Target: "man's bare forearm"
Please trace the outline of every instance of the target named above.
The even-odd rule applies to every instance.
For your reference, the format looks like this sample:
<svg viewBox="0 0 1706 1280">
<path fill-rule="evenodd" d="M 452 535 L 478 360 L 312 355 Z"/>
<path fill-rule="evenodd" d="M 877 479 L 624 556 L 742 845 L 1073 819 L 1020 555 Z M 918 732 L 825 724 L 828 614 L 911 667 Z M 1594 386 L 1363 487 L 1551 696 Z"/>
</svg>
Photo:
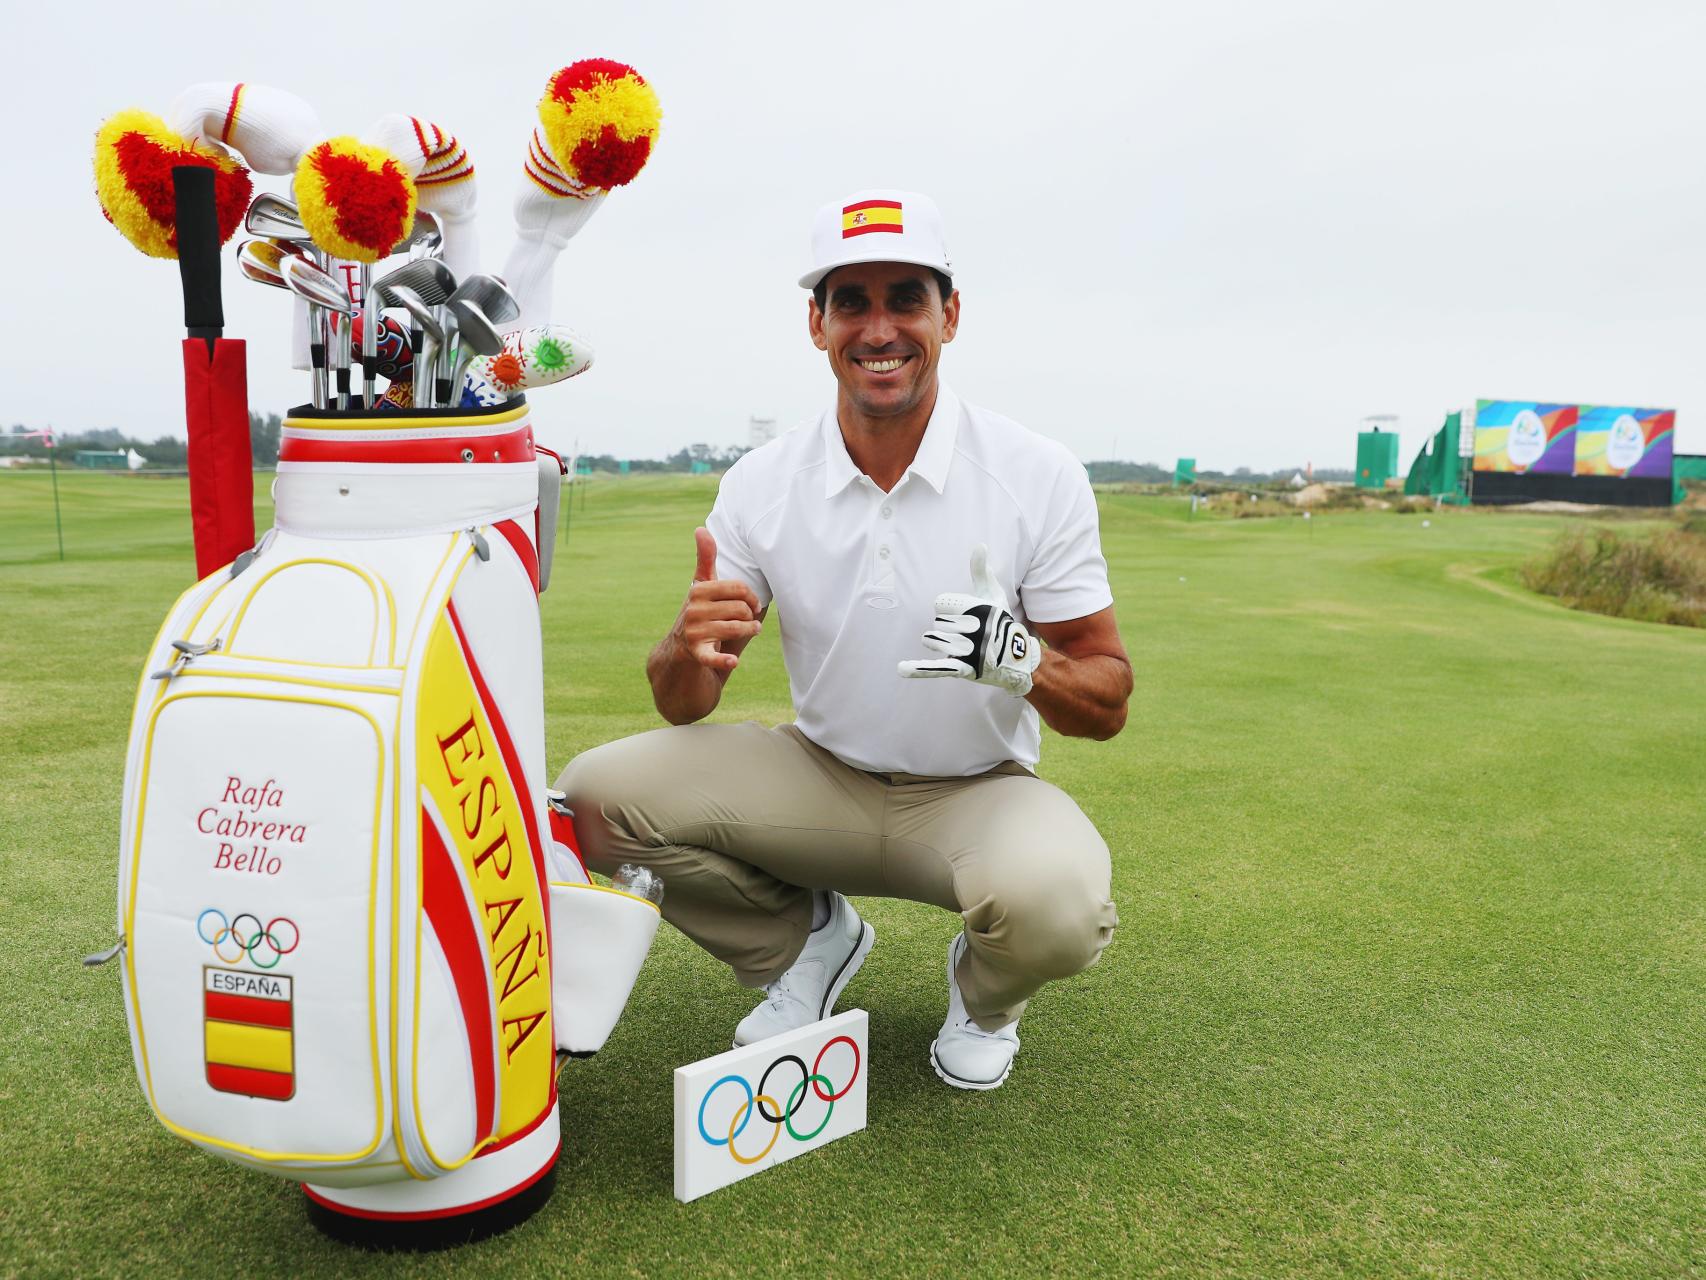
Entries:
<svg viewBox="0 0 1706 1280">
<path fill-rule="evenodd" d="M 1025 696 L 1051 728 L 1065 736 L 1106 740 L 1118 734 L 1127 720 L 1127 705 L 1133 689 L 1133 675 L 1129 663 L 1121 658 L 1098 653 L 1075 659 L 1055 649 L 1046 649 L 1033 678 L 1032 690 Z"/>
<path fill-rule="evenodd" d="M 660 641 L 648 657 L 646 671 L 657 710 L 670 724 L 681 725 L 695 722 L 712 712 L 720 700 L 724 678 L 694 658 L 673 627 Z"/>
</svg>

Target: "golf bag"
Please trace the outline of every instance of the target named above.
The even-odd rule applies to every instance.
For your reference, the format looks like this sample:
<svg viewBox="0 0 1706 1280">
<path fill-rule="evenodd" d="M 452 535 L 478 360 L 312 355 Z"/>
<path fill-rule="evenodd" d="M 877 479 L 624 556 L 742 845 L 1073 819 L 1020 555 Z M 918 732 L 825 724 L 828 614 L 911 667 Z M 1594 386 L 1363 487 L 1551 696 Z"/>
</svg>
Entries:
<svg viewBox="0 0 1706 1280">
<path fill-rule="evenodd" d="M 254 550 L 190 588 L 173 607 L 151 650 L 137 697 L 126 767 L 118 898 L 127 1011 L 137 1071 L 154 1114 L 174 1133 L 229 1160 L 306 1182 L 315 1202 L 367 1218 L 412 1219 L 463 1212 L 516 1193 L 547 1175 L 557 1155 L 556 1052 L 597 1050 L 619 1014 L 659 920 L 653 903 L 589 883 L 563 817 L 548 806 L 538 592 L 548 577 L 561 463 L 535 446 L 526 403 L 517 399 L 489 410 L 319 414 L 299 409 L 283 426 L 274 525 Z"/>
</svg>

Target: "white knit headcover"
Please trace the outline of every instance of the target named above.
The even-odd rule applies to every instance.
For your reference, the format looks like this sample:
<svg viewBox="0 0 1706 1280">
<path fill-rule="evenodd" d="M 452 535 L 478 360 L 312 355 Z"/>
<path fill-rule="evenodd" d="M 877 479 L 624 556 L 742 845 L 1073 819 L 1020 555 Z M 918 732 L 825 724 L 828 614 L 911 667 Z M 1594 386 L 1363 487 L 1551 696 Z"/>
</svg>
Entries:
<svg viewBox="0 0 1706 1280">
<path fill-rule="evenodd" d="M 251 170 L 260 173 L 278 175 L 294 173 L 303 153 L 326 135 L 317 114 L 305 100 L 285 91 L 251 82 L 202 82 L 186 88 L 170 105 L 166 118 L 169 127 L 185 137 L 216 143 L 237 151 Z"/>
<path fill-rule="evenodd" d="M 534 127 L 524 165 L 524 179 L 514 204 L 517 238 L 504 267 L 503 277 L 520 305 L 520 317 L 505 330 L 548 325 L 551 319 L 553 274 L 558 255 L 603 203 L 608 193 L 604 189 L 583 186 L 558 165 L 539 126 Z"/>
<path fill-rule="evenodd" d="M 475 167 L 465 147 L 447 130 L 432 122 L 399 113 L 384 116 L 363 133 L 362 141 L 381 147 L 397 157 L 415 180 L 419 207 L 437 213 L 444 228 L 443 261 L 459 279 L 478 270 L 478 247 L 475 226 L 477 197 Z"/>
</svg>

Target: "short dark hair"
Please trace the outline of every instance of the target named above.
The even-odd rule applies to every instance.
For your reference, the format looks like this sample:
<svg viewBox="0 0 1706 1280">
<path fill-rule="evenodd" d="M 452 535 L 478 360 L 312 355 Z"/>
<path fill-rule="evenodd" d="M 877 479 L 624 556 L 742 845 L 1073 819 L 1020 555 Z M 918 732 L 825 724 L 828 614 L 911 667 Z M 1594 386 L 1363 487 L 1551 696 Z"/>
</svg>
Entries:
<svg viewBox="0 0 1706 1280">
<path fill-rule="evenodd" d="M 955 289 L 952 280 L 946 273 L 934 268 L 927 268 L 937 285 L 940 300 L 944 305 Z M 813 287 L 811 292 L 820 312 L 824 310 L 827 297 L 827 281 L 831 272 L 824 275 Z"/>
</svg>

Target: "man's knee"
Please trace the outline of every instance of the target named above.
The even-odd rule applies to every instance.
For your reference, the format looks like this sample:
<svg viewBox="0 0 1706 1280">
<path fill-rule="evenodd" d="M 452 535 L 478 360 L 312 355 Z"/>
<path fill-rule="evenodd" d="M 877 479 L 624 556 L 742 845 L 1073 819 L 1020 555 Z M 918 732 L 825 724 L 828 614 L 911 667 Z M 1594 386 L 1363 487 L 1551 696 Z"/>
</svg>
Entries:
<svg viewBox="0 0 1706 1280">
<path fill-rule="evenodd" d="M 1070 977 L 1094 965 L 1111 938 L 1118 919 L 1112 900 L 1101 894 L 1055 890 L 1045 894 L 1033 893 L 1003 904 L 1003 946 L 1009 966 L 1017 973 L 1048 981 Z"/>
<path fill-rule="evenodd" d="M 1090 821 L 1074 808 L 1069 817 L 1055 813 L 1046 833 L 1031 823 L 1032 835 L 1007 857 L 993 857 L 979 865 L 976 877 L 976 904 L 964 912 L 967 927 L 978 934 L 990 959 L 1009 971 L 1046 981 L 1069 977 L 1095 964 L 1120 921 L 1109 888 L 1113 870 L 1106 845 Z"/>
<path fill-rule="evenodd" d="M 635 807 L 644 803 L 636 784 L 645 782 L 646 772 L 636 769 L 625 744 L 630 740 L 620 739 L 578 754 L 570 761 L 557 780 L 556 789 L 564 793 L 567 806 L 572 811 L 575 831 L 584 860 L 600 869 L 612 858 L 631 857 L 635 845 L 644 843 Z"/>
<path fill-rule="evenodd" d="M 1118 916 L 1104 885 L 1091 877 L 1026 875 L 1011 877 L 991 885 L 988 898 L 964 914 L 969 928 L 980 935 L 996 962 L 1013 972 L 1049 981 L 1071 976 L 1093 965 L 1111 938 Z"/>
</svg>

